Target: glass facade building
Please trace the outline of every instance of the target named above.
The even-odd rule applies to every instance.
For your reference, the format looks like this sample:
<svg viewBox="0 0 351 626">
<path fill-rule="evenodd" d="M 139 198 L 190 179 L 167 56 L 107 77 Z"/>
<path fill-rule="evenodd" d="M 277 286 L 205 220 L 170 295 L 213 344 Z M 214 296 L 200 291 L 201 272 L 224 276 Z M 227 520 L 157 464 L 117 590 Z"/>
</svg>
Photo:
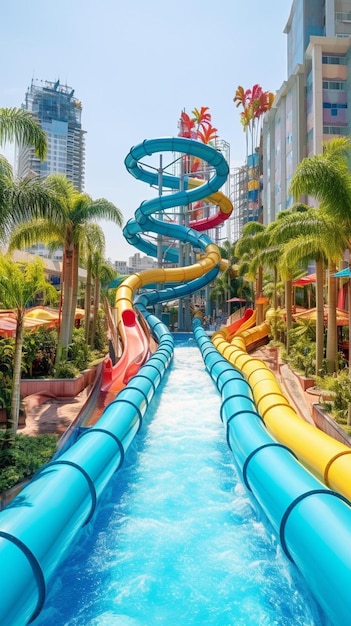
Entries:
<svg viewBox="0 0 351 626">
<path fill-rule="evenodd" d="M 17 172 L 20 178 L 33 174 L 44 177 L 51 173 L 64 173 L 78 191 L 83 191 L 85 175 L 85 132 L 81 126 L 82 105 L 80 101 L 74 97 L 74 90 L 66 85 L 62 85 L 59 81 L 53 82 L 32 80 L 31 84 L 26 93 L 23 108 L 33 113 L 47 134 L 48 142 L 48 152 L 46 160 L 42 162 L 35 156 L 33 148 L 29 147 L 18 147 L 17 152 Z"/>
</svg>

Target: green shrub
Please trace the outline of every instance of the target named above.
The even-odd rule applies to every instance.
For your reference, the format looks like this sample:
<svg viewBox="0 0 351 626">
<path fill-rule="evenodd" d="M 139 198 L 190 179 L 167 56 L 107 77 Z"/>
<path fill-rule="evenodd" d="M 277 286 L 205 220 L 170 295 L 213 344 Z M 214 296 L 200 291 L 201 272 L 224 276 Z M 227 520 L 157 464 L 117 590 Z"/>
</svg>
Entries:
<svg viewBox="0 0 351 626">
<path fill-rule="evenodd" d="M 315 373 L 316 345 L 316 326 L 315 322 L 305 321 L 301 321 L 294 324 L 289 332 L 290 346 L 290 350 L 288 355 L 286 355 L 286 359 L 290 366 L 297 371 L 307 377 L 312 377 Z"/>
<path fill-rule="evenodd" d="M 77 369 L 79 371 L 85 370 L 89 362 L 89 347 L 85 341 L 84 328 L 80 328 L 78 329 L 74 329 L 73 333 L 72 342 L 68 348 L 67 357 L 67 361 L 72 363 Z"/>
<path fill-rule="evenodd" d="M 0 464 L 6 455 L 6 460 L 1 469 L 0 476 L 0 493 L 15 486 L 19 482 L 32 476 L 41 467 L 50 460 L 55 453 L 58 439 L 58 435 L 40 435 L 35 437 L 19 434 L 15 436 L 14 447 L 9 450 L 2 450 L 3 441 L 6 435 L 5 431 L 0 431 Z"/>
<path fill-rule="evenodd" d="M 351 380 L 347 369 L 343 369 L 343 370 L 332 376 L 317 377 L 316 382 L 316 386 L 326 393 L 321 395 L 321 404 L 335 420 L 338 424 L 342 426 L 347 434 L 351 436 L 351 427 L 347 425 L 349 406 L 351 402 Z"/>
<path fill-rule="evenodd" d="M 24 336 L 22 366 L 22 376 L 31 378 L 34 377 L 48 377 L 53 376 L 57 344 L 58 338 L 56 329 L 48 329 L 43 326 L 31 333 L 27 332 Z"/>
<path fill-rule="evenodd" d="M 75 365 L 73 362 L 69 361 L 61 361 L 61 362 L 55 369 L 54 374 L 56 378 L 69 379 L 75 378 L 75 377 L 79 375 L 80 371 Z"/>
<path fill-rule="evenodd" d="M 105 354 L 108 350 L 107 339 L 107 326 L 105 317 L 102 311 L 100 309 L 97 319 L 97 325 L 95 334 L 93 340 L 93 349 L 100 351 L 105 351 Z"/>
</svg>

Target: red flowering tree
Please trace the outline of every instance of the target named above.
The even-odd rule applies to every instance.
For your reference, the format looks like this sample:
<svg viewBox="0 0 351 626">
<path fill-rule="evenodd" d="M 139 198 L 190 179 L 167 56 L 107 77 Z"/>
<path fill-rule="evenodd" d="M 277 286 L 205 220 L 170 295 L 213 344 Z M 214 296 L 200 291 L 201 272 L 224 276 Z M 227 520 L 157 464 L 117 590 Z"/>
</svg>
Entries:
<svg viewBox="0 0 351 626">
<path fill-rule="evenodd" d="M 251 139 L 251 153 L 253 153 L 256 146 L 258 146 L 261 129 L 262 118 L 265 113 L 271 109 L 274 99 L 274 94 L 268 91 L 264 91 L 260 85 L 256 84 L 250 89 L 244 90 L 243 86 L 238 86 L 234 96 L 233 100 L 237 108 L 242 106 L 243 110 L 240 114 L 240 121 L 246 134 L 246 146 L 248 154 L 248 136 L 250 133 Z"/>
<path fill-rule="evenodd" d="M 181 112 L 180 121 L 180 129 L 179 136 L 198 140 L 206 144 L 210 144 L 217 138 L 217 129 L 212 126 L 211 115 L 209 112 L 209 107 L 201 107 L 200 109 L 194 108 L 191 116 L 184 111 Z M 199 158 L 186 155 L 183 158 L 184 174 L 192 174 L 192 176 L 202 178 L 201 168 L 200 170 L 201 162 Z M 194 219 L 198 218 L 204 203 L 202 201 L 195 204 L 191 216 Z"/>
</svg>

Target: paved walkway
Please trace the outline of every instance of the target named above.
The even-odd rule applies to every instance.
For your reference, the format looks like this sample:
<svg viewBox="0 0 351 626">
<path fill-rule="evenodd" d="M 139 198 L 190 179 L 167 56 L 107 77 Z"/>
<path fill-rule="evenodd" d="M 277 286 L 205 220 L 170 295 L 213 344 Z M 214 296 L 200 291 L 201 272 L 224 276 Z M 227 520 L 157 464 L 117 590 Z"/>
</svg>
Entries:
<svg viewBox="0 0 351 626">
<path fill-rule="evenodd" d="M 38 398 L 37 405 L 35 401 L 30 403 L 26 410 L 26 423 L 24 427 L 20 427 L 18 431 L 20 433 L 35 436 L 39 434 L 55 434 L 62 435 L 77 416 L 84 405 L 88 396 L 90 389 L 86 388 L 76 398 L 53 398 L 47 399 L 43 402 Z M 272 358 L 271 353 L 268 348 L 264 346 L 251 354 L 253 356 L 262 359 L 275 374 L 281 386 L 282 390 L 297 413 L 307 421 L 313 424 L 312 417 L 312 404 L 318 401 L 317 397 L 305 392 L 304 392 L 298 380 L 286 364 L 279 362 L 278 367 L 276 362 Z"/>
<path fill-rule="evenodd" d="M 89 386 L 76 397 L 70 398 L 45 398 L 44 402 L 37 394 L 37 399 L 28 403 L 26 410 L 26 425 L 18 428 L 18 433 L 34 436 L 41 434 L 55 434 L 62 435 L 74 420 L 84 405 L 89 394 Z"/>
</svg>

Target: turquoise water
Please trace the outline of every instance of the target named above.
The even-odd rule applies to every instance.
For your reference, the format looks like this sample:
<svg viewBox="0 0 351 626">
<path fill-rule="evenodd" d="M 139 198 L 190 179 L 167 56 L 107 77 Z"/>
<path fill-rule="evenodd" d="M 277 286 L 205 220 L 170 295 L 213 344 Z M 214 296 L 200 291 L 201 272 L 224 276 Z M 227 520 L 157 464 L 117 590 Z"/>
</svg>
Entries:
<svg viewBox="0 0 351 626">
<path fill-rule="evenodd" d="M 295 567 L 287 560 L 272 529 L 249 496 L 238 477 L 219 416 L 220 397 L 205 369 L 197 347 L 176 347 L 173 365 L 164 380 L 162 392 L 157 394 L 132 447 L 128 451 L 124 465 L 111 482 L 90 525 L 82 530 L 77 542 L 49 585 L 47 601 L 34 626 L 152 626 L 157 624 L 171 626 L 289 626 L 314 626 L 328 623 Z"/>
</svg>

